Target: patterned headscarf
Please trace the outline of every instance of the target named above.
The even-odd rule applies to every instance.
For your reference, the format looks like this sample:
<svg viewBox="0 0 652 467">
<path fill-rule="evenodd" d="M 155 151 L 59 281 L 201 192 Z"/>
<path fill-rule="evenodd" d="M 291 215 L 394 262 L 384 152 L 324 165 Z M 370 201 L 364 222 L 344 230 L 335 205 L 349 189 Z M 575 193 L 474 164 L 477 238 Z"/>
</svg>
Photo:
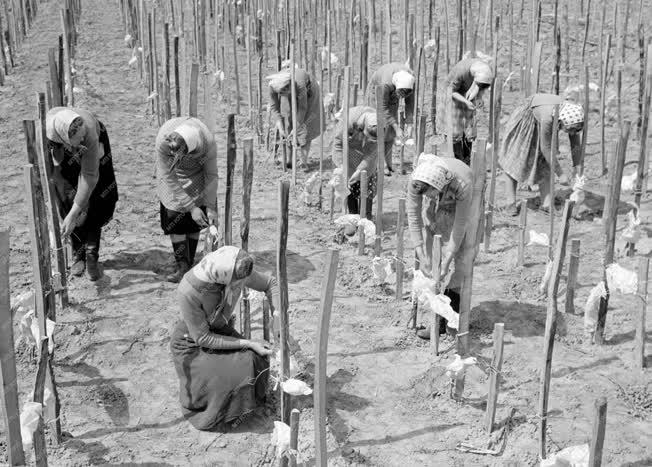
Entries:
<svg viewBox="0 0 652 467">
<path fill-rule="evenodd" d="M 584 123 L 584 111 L 581 105 L 568 102 L 563 102 L 560 107 L 559 112 L 559 120 L 567 127 Z"/>
<path fill-rule="evenodd" d="M 46 136 L 49 140 L 60 144 L 71 145 L 69 138 L 69 130 L 70 126 L 75 119 L 80 117 L 80 115 L 68 108 L 59 107 L 61 108 L 51 109 L 46 116 Z"/>
<path fill-rule="evenodd" d="M 203 282 L 220 284 L 225 285 L 229 285 L 232 281 L 237 258 L 240 249 L 233 246 L 224 246 L 206 255 L 197 265 L 193 267 L 193 272 L 196 277 Z"/>
<path fill-rule="evenodd" d="M 188 153 L 191 153 L 199 147 L 201 143 L 201 135 L 199 129 L 195 126 L 188 123 L 184 123 L 177 127 L 174 131 L 181 136 L 184 140 L 188 149 Z"/>
<path fill-rule="evenodd" d="M 484 61 L 480 59 L 476 59 L 470 66 L 470 71 L 473 77 L 475 82 L 480 83 L 487 84 L 491 84 L 493 77 L 493 73 L 492 69 L 490 65 Z"/>
<path fill-rule="evenodd" d="M 412 174 L 412 180 L 420 181 L 429 185 L 441 192 L 450 183 L 453 178 L 453 174 L 448 168 L 443 160 L 439 157 L 428 154 L 429 155 L 422 154 L 420 157 L 420 162 L 414 170 Z"/>
<path fill-rule="evenodd" d="M 392 76 L 392 84 L 398 89 L 413 89 L 415 82 L 415 78 L 413 74 L 408 71 L 401 70 L 396 72 Z"/>
</svg>

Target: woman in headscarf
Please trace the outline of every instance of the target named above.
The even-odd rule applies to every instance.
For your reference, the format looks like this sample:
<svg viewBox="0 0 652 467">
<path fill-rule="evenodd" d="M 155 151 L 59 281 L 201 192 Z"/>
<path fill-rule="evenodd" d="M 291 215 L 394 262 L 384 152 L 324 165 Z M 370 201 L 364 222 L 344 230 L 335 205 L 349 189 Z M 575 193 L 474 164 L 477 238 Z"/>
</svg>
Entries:
<svg viewBox="0 0 652 467">
<path fill-rule="evenodd" d="M 319 136 L 323 130 L 320 124 L 320 111 L 322 115 L 321 122 L 325 121 L 320 103 L 320 91 L 319 84 L 304 70 L 297 67 L 295 71 L 295 88 L 297 115 L 292 116 L 291 93 L 291 70 L 286 68 L 268 77 L 269 83 L 271 117 L 281 137 L 287 139 L 292 142 L 293 132 L 296 132 L 297 143 L 299 147 L 302 165 L 306 168 L 310 151 L 311 141 Z M 292 161 L 288 161 L 289 168 Z"/>
<path fill-rule="evenodd" d="M 180 400 L 184 417 L 196 428 L 202 430 L 221 429 L 248 414 L 264 402 L 268 378 L 270 347 L 268 343 L 245 339 L 232 327 L 233 315 L 244 287 L 263 292 L 267 295 L 273 312 L 279 305 L 279 290 L 275 279 L 254 269 L 254 258 L 245 251 L 233 246 L 225 246 L 207 255 L 184 276 L 178 287 L 178 299 L 183 319 L 177 323 L 171 338 L 170 348 L 179 380 Z"/>
<path fill-rule="evenodd" d="M 89 111 L 82 109 L 62 107 L 54 107 L 46 114 L 46 135 L 54 166 L 53 175 L 57 193 L 59 210 L 63 220 L 60 231 L 64 237 L 70 237 L 73 250 L 73 262 L 70 273 L 80 277 L 86 270 L 91 281 L 97 281 L 101 276 L 98 264 L 101 234 L 101 228 L 111 220 L 118 198 L 118 192 L 112 162 L 111 147 L 105 126 Z"/>
<path fill-rule="evenodd" d="M 512 114 L 507 124 L 501 152 L 498 161 L 505 174 L 509 213 L 515 217 L 518 213 L 518 207 L 516 203 L 516 193 L 517 183 L 538 183 L 541 196 L 541 210 L 549 212 L 551 204 L 551 196 L 549 183 L 550 175 L 550 162 L 553 131 L 563 130 L 569 135 L 573 169 L 581 163 L 581 140 L 579 134 L 584 125 L 584 113 L 581 105 L 565 102 L 557 95 L 549 94 L 536 94 L 527 98 L 525 103 L 519 106 Z M 554 113 L 555 105 L 559 105 L 559 128 L 553 128 Z M 561 176 L 561 167 L 555 160 L 555 172 Z"/>
<path fill-rule="evenodd" d="M 476 126 L 475 117 L 476 109 L 482 105 L 483 94 L 491 85 L 493 78 L 493 72 L 490 65 L 481 59 L 477 58 L 468 58 L 460 61 L 452 68 L 447 78 L 446 86 L 442 90 L 439 102 L 444 102 L 439 114 L 437 131 L 452 139 L 452 146 L 455 157 L 470 166 L 472 144 L 476 137 Z"/>
<path fill-rule="evenodd" d="M 407 211 L 409 230 L 422 271 L 427 275 L 431 274 L 432 264 L 431 260 L 433 237 L 438 234 L 442 236 L 442 241 L 447 243 L 443 251 L 441 267 L 441 278 L 445 277 L 453 260 L 455 265 L 455 269 L 444 293 L 451 299 L 451 307 L 459 313 L 460 292 L 463 276 L 461 262 L 467 252 L 464 246 L 464 238 L 468 228 L 472 196 L 472 173 L 470 167 L 458 159 L 437 157 L 431 154 L 422 154 L 419 159 L 419 163 L 413 172 L 408 186 Z M 418 331 L 419 338 L 430 339 L 430 327 Z M 440 332 L 445 332 L 446 323 L 442 318 Z M 424 199 L 428 204 L 424 211 L 423 207 Z M 424 245 L 424 224 L 426 236 Z"/>
<path fill-rule="evenodd" d="M 157 161 L 158 194 L 160 201 L 160 223 L 163 233 L 170 236 L 175 260 L 175 272 L 166 277 L 169 282 L 178 282 L 194 263 L 200 231 L 211 224 L 217 224 L 217 194 L 218 180 L 216 143 L 209 129 L 199 119 L 190 117 L 178 117 L 167 121 L 161 126 L 156 139 Z"/>
<path fill-rule="evenodd" d="M 368 185 L 366 203 L 366 217 L 371 220 L 373 202 L 376 192 L 378 150 L 377 145 L 377 118 L 375 109 L 367 106 L 357 106 L 349 109 L 348 125 L 348 173 L 349 177 L 348 184 L 350 192 L 347 199 L 349 214 L 360 214 L 361 185 L 360 180 L 362 171 L 366 169 L 368 176 Z M 332 159 L 337 166 L 342 166 L 343 160 L 343 124 L 341 119 L 336 126 L 335 133 Z M 385 134 L 385 147 L 393 145 L 393 136 Z"/>
<path fill-rule="evenodd" d="M 409 137 L 412 131 L 414 107 L 414 96 L 415 76 L 411 69 L 403 63 L 393 62 L 381 66 L 372 74 L 367 87 L 366 98 L 368 107 L 376 108 L 376 86 L 382 86 L 383 92 L 379 110 L 383 113 L 385 124 L 385 163 L 390 174 L 393 170 L 392 161 L 392 152 L 395 139 L 403 140 Z M 399 99 L 404 99 L 405 109 L 405 122 L 407 126 L 404 132 L 398 120 Z"/>
</svg>

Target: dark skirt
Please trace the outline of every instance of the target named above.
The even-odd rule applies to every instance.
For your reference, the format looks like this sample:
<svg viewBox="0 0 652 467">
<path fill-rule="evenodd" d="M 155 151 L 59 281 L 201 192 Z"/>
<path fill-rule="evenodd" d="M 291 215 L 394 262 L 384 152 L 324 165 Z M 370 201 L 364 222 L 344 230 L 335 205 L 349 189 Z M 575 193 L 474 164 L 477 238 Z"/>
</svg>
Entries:
<svg viewBox="0 0 652 467">
<path fill-rule="evenodd" d="M 191 212 L 180 212 L 168 209 L 160 202 L 160 225 L 165 235 L 177 234 L 175 235 L 182 235 L 201 232 L 201 228 L 192 218 Z M 201 205 L 200 209 L 206 214 L 206 207 Z"/>
<path fill-rule="evenodd" d="M 227 424 L 231 424 L 243 418 L 257 407 L 264 403 L 269 373 L 269 360 L 250 350 L 231 350 L 225 351 L 200 348 L 189 336 L 187 326 L 183 320 L 176 324 L 171 340 L 170 347 L 180 386 L 180 400 L 183 416 L 198 430 L 225 430 Z M 224 335 L 240 337 L 236 331 L 229 327 L 211 331 Z"/>
<path fill-rule="evenodd" d="M 118 198 L 118 191 L 112 161 L 111 147 L 106 129 L 103 124 L 99 122 L 100 129 L 99 142 L 103 145 L 104 151 L 99 164 L 99 176 L 98 181 L 89 199 L 86 215 L 83 225 L 91 229 L 104 226 L 112 219 Z M 77 190 L 79 175 L 81 171 L 81 163 L 80 158 L 70 151 L 64 150 L 64 156 L 58 172 L 63 181 L 59 185 L 58 195 L 59 201 L 59 209 L 61 216 L 65 218 L 72 207 Z"/>
</svg>

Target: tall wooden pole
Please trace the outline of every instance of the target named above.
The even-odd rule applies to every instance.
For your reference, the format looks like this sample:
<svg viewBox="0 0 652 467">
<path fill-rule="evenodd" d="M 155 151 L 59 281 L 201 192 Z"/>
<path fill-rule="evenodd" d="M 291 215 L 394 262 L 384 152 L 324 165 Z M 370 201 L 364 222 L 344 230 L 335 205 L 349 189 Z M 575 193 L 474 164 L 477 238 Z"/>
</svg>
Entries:
<svg viewBox="0 0 652 467">
<path fill-rule="evenodd" d="M 288 291 L 287 258 L 288 220 L 289 198 L 289 183 L 286 181 L 279 181 L 279 197 L 277 253 L 276 261 L 277 279 L 279 284 L 280 298 L 280 310 L 278 310 L 280 319 L 280 331 L 281 377 L 282 381 L 290 377 L 289 332 L 289 321 L 288 310 L 289 302 Z M 291 406 L 290 396 L 280 388 L 281 412 L 283 422 L 289 424 L 290 420 Z"/>
<path fill-rule="evenodd" d="M 235 128 L 234 114 L 229 114 L 227 118 L 227 170 L 225 196 L 224 215 L 224 239 L 225 245 L 233 245 L 232 230 L 232 207 L 233 181 L 237 152 L 237 148 Z"/>
<path fill-rule="evenodd" d="M 376 236 L 374 250 L 375 256 L 381 256 L 381 245 L 383 226 L 382 215 L 383 217 L 383 192 L 384 176 L 385 154 L 385 140 L 386 124 L 384 114 L 381 109 L 381 105 L 383 97 L 383 86 L 377 86 L 375 92 L 376 98 L 377 120 L 377 148 L 378 152 L 377 163 L 377 168 L 376 223 Z"/>
</svg>

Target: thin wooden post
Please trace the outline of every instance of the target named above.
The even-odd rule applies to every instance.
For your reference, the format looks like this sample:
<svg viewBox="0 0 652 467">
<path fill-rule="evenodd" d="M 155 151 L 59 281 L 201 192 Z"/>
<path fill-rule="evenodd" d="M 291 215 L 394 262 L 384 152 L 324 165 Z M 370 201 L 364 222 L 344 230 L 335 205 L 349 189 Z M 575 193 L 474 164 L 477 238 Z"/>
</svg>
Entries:
<svg viewBox="0 0 652 467">
<path fill-rule="evenodd" d="M 578 170 L 579 175 L 582 176 L 584 173 L 584 162 L 586 154 L 586 147 L 588 139 L 588 136 L 589 102 L 590 83 L 589 78 L 589 67 L 585 65 L 584 70 L 584 78 L 585 76 L 584 85 L 584 120 L 582 132 L 581 151 L 580 160 Z"/>
<path fill-rule="evenodd" d="M 527 200 L 522 200 L 520 204 L 519 231 L 518 256 L 518 265 L 523 266 L 525 262 L 525 250 L 527 234 Z"/>
<path fill-rule="evenodd" d="M 566 244 L 574 202 L 567 200 L 565 205 L 561 223 L 561 228 L 557 240 L 550 278 L 548 285 L 548 300 L 544 342 L 544 363 L 540 381 L 539 420 L 539 428 L 540 458 L 545 459 L 547 455 L 546 448 L 546 434 L 548 410 L 548 404 L 554 342 L 556 332 L 557 314 L 557 298 L 559 282 L 565 256 Z"/>
<path fill-rule="evenodd" d="M 293 409 L 290 416 L 290 449 L 294 451 L 298 451 L 298 441 L 299 427 L 300 411 L 297 409 Z M 291 454 L 289 457 L 289 467 L 297 467 L 297 455 Z"/>
<path fill-rule="evenodd" d="M 63 97 L 61 93 L 61 84 L 59 81 L 59 71 L 57 67 L 56 52 L 54 48 L 48 48 L 48 57 L 50 76 L 51 87 L 52 97 L 52 107 L 63 106 Z"/>
<path fill-rule="evenodd" d="M 44 400 L 44 392 L 48 373 L 49 347 L 48 345 L 49 339 L 47 335 L 40 335 L 42 336 L 39 348 L 39 358 L 33 396 L 33 402 L 43 404 Z M 45 409 L 43 411 L 33 435 L 33 443 L 35 454 L 35 462 L 37 467 L 48 467 L 47 456 L 47 449 L 46 445 L 44 420 L 45 416 Z"/>
<path fill-rule="evenodd" d="M 326 435 L 327 413 L 327 357 L 330 320 L 339 255 L 339 251 L 330 248 L 325 265 L 325 273 L 322 283 L 320 306 L 320 314 L 315 352 L 316 358 L 315 378 L 313 395 L 315 416 L 314 417 L 315 447 L 316 467 L 328 467 L 328 451 Z"/>
<path fill-rule="evenodd" d="M 269 304 L 266 298 L 264 298 L 262 306 L 263 324 L 263 339 L 268 342 L 270 342 L 270 313 Z"/>
<path fill-rule="evenodd" d="M 359 210 L 361 219 L 366 219 L 368 214 L 367 211 L 368 182 L 368 175 L 366 170 L 362 170 L 360 178 L 360 205 Z M 358 233 L 359 237 L 358 244 L 358 255 L 364 255 L 365 251 L 366 240 L 365 233 L 363 226 L 359 224 L 358 229 Z"/>
<path fill-rule="evenodd" d="M 403 264 L 404 250 L 404 233 L 406 209 L 406 198 L 400 198 L 398 204 L 397 237 L 397 252 L 395 261 L 396 271 L 396 300 L 402 300 L 403 296 L 404 262 Z"/>
<path fill-rule="evenodd" d="M 387 29 L 386 42 L 386 51 L 387 57 L 386 59 L 388 63 L 392 61 L 392 34 L 391 11 L 391 0 L 386 0 L 385 5 L 385 25 Z"/>
<path fill-rule="evenodd" d="M 241 249 L 248 251 L 250 219 L 251 196 L 253 181 L 254 156 L 253 149 L 253 138 L 246 138 L 243 141 L 244 152 L 243 150 L 243 196 L 242 200 L 243 206 L 242 219 L 240 225 Z M 248 295 L 248 291 L 245 287 L 243 291 L 243 321 L 244 335 L 245 339 L 251 339 L 251 324 L 250 305 Z"/>
<path fill-rule="evenodd" d="M 280 319 L 280 331 L 281 379 L 284 380 L 290 377 L 289 331 L 289 323 L 288 308 L 289 304 L 288 289 L 287 264 L 288 215 L 289 203 L 289 183 L 286 181 L 279 181 L 279 197 L 277 253 L 276 261 L 277 271 L 277 279 L 279 284 L 280 298 L 280 310 L 278 310 Z M 290 420 L 291 406 L 291 402 L 290 395 L 286 393 L 280 387 L 281 413 L 283 422 L 289 424 Z"/>
<path fill-rule="evenodd" d="M 565 312 L 569 314 L 575 314 L 575 308 L 574 301 L 575 297 L 575 291 L 577 284 L 577 277 L 579 268 L 580 254 L 580 239 L 573 239 L 571 242 L 571 247 L 567 283 L 565 305 Z"/>
<path fill-rule="evenodd" d="M 232 232 L 232 203 L 233 179 L 237 154 L 236 153 L 237 147 L 235 129 L 234 114 L 229 114 L 227 118 L 227 168 L 224 211 L 224 239 L 225 245 L 233 245 Z"/>
<path fill-rule="evenodd" d="M 607 400 L 604 396 L 595 400 L 594 407 L 594 416 L 592 433 L 590 445 L 590 449 L 588 466 L 593 467 L 600 467 L 602 464 L 602 456 L 606 427 Z"/>
<path fill-rule="evenodd" d="M 549 236 L 548 257 L 551 262 L 553 258 L 553 250 L 552 239 L 554 235 L 555 207 L 555 168 L 558 152 L 558 130 L 556 130 L 559 126 L 559 114 L 560 106 L 555 104 L 553 112 L 553 129 L 550 159 L 549 190 L 550 197 L 549 216 Z"/>
<path fill-rule="evenodd" d="M 384 176 L 385 154 L 385 138 L 386 124 L 384 114 L 382 111 L 383 90 L 383 86 L 376 86 L 377 130 L 377 149 L 378 153 L 377 162 L 377 183 L 376 206 L 376 235 L 374 247 L 374 252 L 375 256 L 381 256 L 381 245 L 383 225 L 382 219 L 383 215 L 383 192 Z"/>
<path fill-rule="evenodd" d="M 232 32 L 232 44 L 233 62 L 234 78 L 236 90 L 236 93 L 235 100 L 236 98 L 235 113 L 240 116 L 240 86 L 239 73 L 237 52 L 236 35 L 235 25 Z M 234 4 L 233 8 L 234 14 L 236 11 L 237 5 Z"/>
<path fill-rule="evenodd" d="M 474 145 L 471 166 L 473 177 L 473 199 L 463 247 L 466 252 L 464 259 L 463 270 L 464 277 L 462 283 L 459 316 L 458 354 L 465 357 L 469 351 L 469 337 L 468 335 L 470 318 L 473 278 L 473 265 L 475 258 L 475 248 L 479 241 L 478 234 L 478 229 L 484 210 L 484 191 L 486 179 L 486 140 L 479 138 Z"/>
<path fill-rule="evenodd" d="M 493 219 L 494 203 L 497 173 L 497 169 L 499 150 L 499 138 L 500 116 L 502 97 L 502 78 L 495 78 L 492 87 L 491 105 L 490 126 L 490 134 L 492 145 L 491 174 L 487 207 L 485 214 L 484 247 L 485 253 L 490 250 L 491 233 L 493 228 Z"/>
<path fill-rule="evenodd" d="M 433 235 L 432 258 L 432 274 L 433 280 L 437 283 L 439 283 L 441 276 L 441 268 L 442 246 L 441 234 Z M 435 356 L 439 356 L 439 346 L 440 340 L 439 331 L 441 316 L 436 314 L 433 309 L 431 324 L 431 350 Z"/>
<path fill-rule="evenodd" d="M 649 257 L 640 257 L 638 264 L 638 283 L 637 296 L 641 302 L 638 306 L 636 321 L 634 360 L 637 368 L 642 369 L 646 368 L 645 354 L 646 332 L 646 318 L 648 294 L 648 281 Z"/>
<path fill-rule="evenodd" d="M 4 423 L 8 446 L 7 451 L 9 466 L 25 465 L 25 458 L 23 450 L 20 421 L 16 364 L 14 347 L 13 320 L 10 303 L 9 263 L 10 247 L 10 241 L 9 231 L 3 229 L 0 233 L 0 314 L 2 322 L 0 326 L 0 388 L 3 407 Z"/>
<path fill-rule="evenodd" d="M 181 114 L 181 94 L 179 66 L 179 37 L 175 35 L 174 40 L 174 75 L 175 97 L 175 116 L 180 118 Z"/>
<path fill-rule="evenodd" d="M 292 162 L 292 187 L 296 186 L 297 162 L 297 152 L 298 148 L 297 133 L 298 129 L 297 112 L 296 80 L 295 53 L 295 44 L 294 39 L 291 39 L 290 48 L 290 56 L 291 94 L 291 108 L 292 130 L 291 152 Z M 286 128 L 286 134 L 288 133 Z"/>
<path fill-rule="evenodd" d="M 600 149 L 601 153 L 602 173 L 603 175 L 607 173 L 607 161 L 605 141 L 605 114 L 606 110 L 605 106 L 606 96 L 606 90 L 608 82 L 608 74 L 609 60 L 612 37 L 610 34 L 607 36 L 605 54 L 602 58 L 601 63 L 603 66 L 601 74 L 600 99 L 600 137 L 601 144 Z"/>
<path fill-rule="evenodd" d="M 615 157 L 612 158 L 609 181 L 610 181 L 603 214 L 606 242 L 603 264 L 605 268 L 610 264 L 613 263 L 617 220 L 617 213 L 620 197 L 622 177 L 626 155 L 626 149 L 629 136 L 631 121 L 625 121 L 618 143 Z M 610 293 L 607 285 L 607 292 L 606 297 L 601 298 L 594 338 L 595 344 L 604 344 L 604 331 Z M 607 284 L 606 277 L 606 268 L 605 271 L 605 284 Z"/>
<path fill-rule="evenodd" d="M 349 156 L 349 107 L 350 83 L 351 67 L 347 65 L 343 70 L 343 92 L 342 121 L 342 127 L 343 131 L 342 140 L 343 145 L 342 150 L 342 175 L 344 183 L 348 185 L 349 175 L 350 177 L 348 164 Z M 346 215 L 347 209 L 347 196 L 342 197 L 342 213 Z"/>
<path fill-rule="evenodd" d="M 188 111 L 190 117 L 197 117 L 198 115 L 197 106 L 198 108 L 198 89 L 199 67 L 199 63 L 192 63 L 191 68 L 191 73 L 190 77 L 188 101 L 189 110 Z"/>
<path fill-rule="evenodd" d="M 647 186 L 648 166 L 649 164 L 647 154 L 647 144 L 649 120 L 652 91 L 652 43 L 647 47 L 647 69 L 645 83 L 645 88 L 643 106 L 643 113 L 641 122 L 640 141 L 640 146 L 637 170 L 637 175 L 635 189 L 635 205 L 640 206 L 643 193 Z"/>
<path fill-rule="evenodd" d="M 504 323 L 497 323 L 494 325 L 493 338 L 493 355 L 490 369 L 490 373 L 485 424 L 486 429 L 488 434 L 492 433 L 495 416 L 497 401 L 500 385 L 503 357 Z"/>
<path fill-rule="evenodd" d="M 64 89 L 66 89 L 66 105 L 70 106 L 74 106 L 73 83 L 71 69 L 71 49 L 70 38 L 67 25 L 65 10 L 61 9 L 60 11 L 60 15 L 63 33 L 64 63 L 64 70 L 65 80 Z"/>
</svg>

